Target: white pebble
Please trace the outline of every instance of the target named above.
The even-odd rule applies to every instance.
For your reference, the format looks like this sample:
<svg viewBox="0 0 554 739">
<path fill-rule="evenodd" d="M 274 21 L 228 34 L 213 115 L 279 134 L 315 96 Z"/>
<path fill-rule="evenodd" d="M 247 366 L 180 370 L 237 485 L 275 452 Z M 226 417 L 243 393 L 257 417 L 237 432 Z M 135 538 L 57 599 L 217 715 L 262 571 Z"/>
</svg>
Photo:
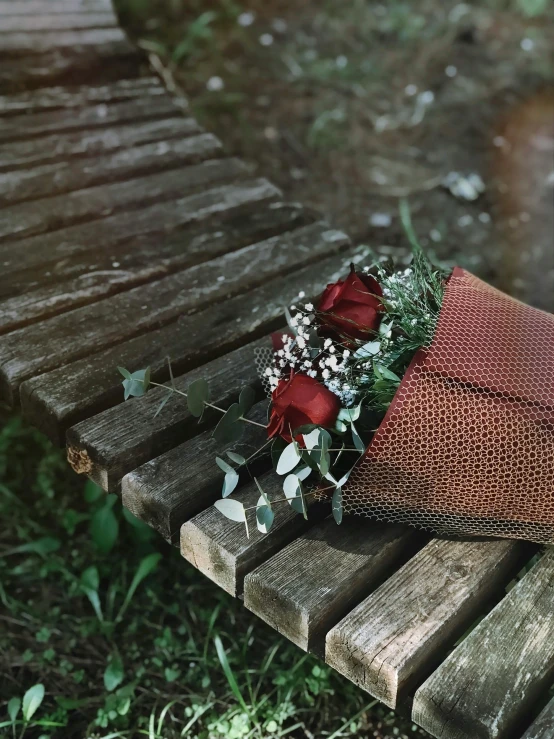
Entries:
<svg viewBox="0 0 554 739">
<path fill-rule="evenodd" d="M 456 76 L 457 72 L 457 70 L 456 66 L 452 65 L 448 65 L 445 69 L 445 73 L 448 77 L 452 78 Z"/>
<path fill-rule="evenodd" d="M 485 223 L 490 223 L 491 219 L 491 217 L 489 213 L 485 212 L 481 212 L 478 217 L 479 221 L 482 223 L 487 224 Z"/>
<path fill-rule="evenodd" d="M 221 91 L 224 87 L 224 82 L 222 78 L 218 76 L 213 76 L 207 81 L 206 87 L 210 92 Z"/>
<path fill-rule="evenodd" d="M 417 93 L 418 89 L 416 85 L 414 84 L 409 84 L 405 87 L 404 91 L 407 96 L 413 96 Z"/>
<path fill-rule="evenodd" d="M 534 47 L 534 41 L 531 39 L 526 37 L 521 40 L 520 45 L 522 50 L 527 51 L 531 51 Z"/>
<path fill-rule="evenodd" d="M 390 214 L 386 213 L 378 213 L 380 212 L 371 214 L 370 219 L 370 224 L 375 227 L 389 227 L 392 222 L 392 218 Z"/>
<path fill-rule="evenodd" d="M 263 46 L 267 47 L 272 45 L 274 40 L 274 38 L 272 34 L 266 33 L 262 34 L 259 38 L 259 43 Z"/>
<path fill-rule="evenodd" d="M 245 27 L 251 26 L 255 19 L 254 13 L 250 12 L 242 12 L 238 17 L 237 21 L 240 26 Z"/>
</svg>

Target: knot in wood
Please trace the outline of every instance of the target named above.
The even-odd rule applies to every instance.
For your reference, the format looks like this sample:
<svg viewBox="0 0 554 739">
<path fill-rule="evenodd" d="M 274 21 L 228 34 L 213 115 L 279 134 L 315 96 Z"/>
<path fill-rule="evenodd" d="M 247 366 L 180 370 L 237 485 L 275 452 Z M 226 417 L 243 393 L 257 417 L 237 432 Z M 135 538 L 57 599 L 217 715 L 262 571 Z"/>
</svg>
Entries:
<svg viewBox="0 0 554 739">
<path fill-rule="evenodd" d="M 93 466 L 92 462 L 86 450 L 78 449 L 70 446 L 67 450 L 67 460 L 74 471 L 78 474 L 90 474 Z"/>
</svg>

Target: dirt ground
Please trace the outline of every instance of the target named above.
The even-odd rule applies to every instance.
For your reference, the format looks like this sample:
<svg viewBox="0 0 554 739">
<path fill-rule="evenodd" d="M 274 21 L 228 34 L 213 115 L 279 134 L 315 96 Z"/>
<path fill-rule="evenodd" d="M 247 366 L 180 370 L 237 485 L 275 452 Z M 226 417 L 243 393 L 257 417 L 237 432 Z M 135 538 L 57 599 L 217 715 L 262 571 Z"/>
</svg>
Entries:
<svg viewBox="0 0 554 739">
<path fill-rule="evenodd" d="M 540 0 L 491 0 L 481 3 L 423 0 L 417 3 L 346 0 L 244 0 L 238 5 L 230 0 L 119 0 L 122 19 L 132 35 L 170 67 L 205 127 L 219 135 L 229 152 L 244 157 L 256 172 L 276 182 L 288 197 L 315 209 L 354 239 L 385 251 L 406 245 L 398 217 L 398 198 L 408 196 L 420 241 L 441 258 L 461 264 L 505 290 L 540 307 L 554 310 L 554 5 Z"/>
</svg>

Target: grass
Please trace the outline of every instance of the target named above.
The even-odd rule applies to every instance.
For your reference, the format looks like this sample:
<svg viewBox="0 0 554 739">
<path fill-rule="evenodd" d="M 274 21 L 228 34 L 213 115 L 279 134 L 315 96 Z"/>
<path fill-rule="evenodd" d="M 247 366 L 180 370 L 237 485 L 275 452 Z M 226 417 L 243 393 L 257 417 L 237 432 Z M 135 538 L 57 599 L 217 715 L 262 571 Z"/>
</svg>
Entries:
<svg viewBox="0 0 554 739">
<path fill-rule="evenodd" d="M 115 496 L 109 496 L 71 472 L 61 451 L 52 447 L 40 434 L 27 427 L 18 416 L 4 417 L 0 438 L 0 510 L 5 524 L 0 535 L 0 599 L 2 603 L 0 639 L 0 736 L 30 739 L 115 739 L 121 737 L 228 739 L 290 737 L 395 737 L 424 735 L 320 662 L 284 640 L 186 563 L 176 551 L 123 509 Z M 38 685 L 44 686 L 44 698 L 35 695 L 34 713 L 28 714 L 32 691 L 15 716 L 13 711 L 26 692 Z"/>
</svg>

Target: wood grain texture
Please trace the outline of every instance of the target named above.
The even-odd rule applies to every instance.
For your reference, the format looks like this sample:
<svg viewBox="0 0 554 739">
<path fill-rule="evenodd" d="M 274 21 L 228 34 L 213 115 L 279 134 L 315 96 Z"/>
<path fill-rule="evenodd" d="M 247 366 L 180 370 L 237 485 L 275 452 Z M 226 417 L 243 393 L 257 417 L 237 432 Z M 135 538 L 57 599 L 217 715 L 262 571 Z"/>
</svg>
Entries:
<svg viewBox="0 0 554 739">
<path fill-rule="evenodd" d="M 247 607 L 291 641 L 305 650 L 323 654 L 326 633 L 385 577 L 394 569 L 414 541 L 414 531 L 403 527 L 378 524 L 356 517 L 348 517 L 339 527 L 331 517 L 317 525 L 245 577 L 244 584 L 244 602 Z"/>
<path fill-rule="evenodd" d="M 552 739 L 554 736 L 554 698 L 552 698 L 537 718 L 520 739 Z"/>
<path fill-rule="evenodd" d="M 194 119 L 182 117 L 181 113 L 176 113 L 175 117 L 97 129 L 56 134 L 50 134 L 44 137 L 11 143 L 0 151 L 0 171 L 22 176 L 21 168 L 29 169 L 32 176 L 38 167 L 59 162 L 65 167 L 84 168 L 86 163 L 76 164 L 74 159 L 101 157 L 111 152 L 160 141 L 167 141 L 177 138 L 184 138 L 202 133 L 202 129 Z"/>
<path fill-rule="evenodd" d="M 227 592 L 234 596 L 242 594 L 244 579 L 246 575 L 305 531 L 323 515 L 324 506 L 310 508 L 308 522 L 302 516 L 294 512 L 288 504 L 274 503 L 275 519 L 269 534 L 259 533 L 254 510 L 261 493 L 254 481 L 232 494 L 234 498 L 250 509 L 247 513 L 250 536 L 246 536 L 244 524 L 228 520 L 214 507 L 210 506 L 182 525 L 180 538 L 181 554 L 193 565 Z M 271 471 L 259 478 L 260 485 L 271 500 L 283 499 L 282 479 Z"/>
<path fill-rule="evenodd" d="M 554 553 L 549 551 L 466 638 L 416 692 L 413 707 L 413 720 L 432 735 L 444 739 L 502 739 L 517 736 L 522 732 L 527 713 L 550 685 L 554 676 Z"/>
<path fill-rule="evenodd" d="M 396 708 L 418 681 L 427 676 L 446 651 L 480 613 L 486 611 L 491 599 L 500 592 L 522 563 L 525 548 L 516 542 L 508 541 L 463 542 L 432 540 L 396 573 L 351 612 L 327 634 L 325 661 L 350 680 L 392 708 Z"/>
<path fill-rule="evenodd" d="M 0 49 L 3 45 L 2 34 L 16 32 L 30 34 L 32 39 L 36 33 L 59 31 L 93 29 L 103 29 L 117 26 L 117 20 L 113 12 L 104 11 L 87 13 L 77 12 L 71 12 L 45 15 L 34 15 L 29 13 L 25 15 L 9 15 L 0 19 Z"/>
<path fill-rule="evenodd" d="M 12 58 L 38 54 L 56 49 L 66 48 L 74 52 L 87 47 L 100 47 L 125 42 L 126 38 L 123 32 L 118 26 L 114 28 L 106 28 L 79 30 L 45 31 L 39 34 L 22 32 L 13 32 L 0 35 L 0 59 L 6 59 L 9 54 Z"/>
<path fill-rule="evenodd" d="M 4 0 L 0 0 L 0 16 L 21 15 L 37 15 L 42 16 L 55 13 L 98 12 L 107 12 L 113 9 L 111 0 L 45 0 Z"/>
<path fill-rule="evenodd" d="M 131 241 L 116 250 L 100 248 L 80 257 L 62 260 L 52 270 L 32 269 L 13 274 L 0 288 L 0 334 L 87 304 L 138 285 L 167 275 L 248 245 L 309 224 L 309 217 L 296 205 L 280 204 L 279 208 L 266 206 L 249 213 L 242 213 L 238 216 L 226 213 L 215 223 L 192 224 L 173 235 L 162 233 Z"/>
<path fill-rule="evenodd" d="M 26 201 L 55 196 L 70 192 L 128 180 L 162 171 L 166 172 L 187 165 L 222 156 L 222 146 L 216 137 L 208 133 L 203 133 L 189 138 L 158 141 L 121 149 L 103 156 L 78 160 L 74 159 L 36 166 L 31 169 L 26 169 L 0 173 L 0 207 Z"/>
<path fill-rule="evenodd" d="M 26 382 L 21 389 L 22 410 L 26 417 L 55 441 L 63 444 L 63 435 L 67 427 L 121 401 L 121 387 L 116 367 L 120 364 L 133 370 L 151 366 L 154 380 L 163 381 L 168 379 L 166 359 L 169 350 L 176 375 L 181 374 L 280 327 L 283 320 L 283 307 L 291 303 L 302 289 L 312 296 L 318 295 L 329 281 L 333 281 L 347 272 L 352 254 L 345 256 L 333 256 L 319 262 L 317 271 L 311 265 L 284 277 L 273 279 L 244 295 L 240 295 L 191 316 L 184 316 L 172 324 Z M 345 245 L 345 236 L 336 232 L 337 238 L 335 249 Z M 334 248 L 330 242 L 329 251 Z"/>
<path fill-rule="evenodd" d="M 346 244 L 346 239 L 337 238 L 337 232 L 327 230 L 323 224 L 314 224 L 229 253 L 219 258 L 118 294 L 100 301 L 7 334 L 0 338 L 0 391 L 7 402 L 12 402 L 21 383 L 32 376 L 43 373 L 155 329 L 174 320 L 178 317 L 197 312 L 206 306 L 245 292 L 280 274 L 286 274 L 326 254 L 334 244 L 335 249 Z"/>
<path fill-rule="evenodd" d="M 88 476 L 107 491 L 111 492 L 118 489 L 122 476 L 151 459 L 158 456 L 219 420 L 219 413 L 207 407 L 200 422 L 193 418 L 187 408 L 186 399 L 175 394 L 156 417 L 156 411 L 168 392 L 161 388 L 153 388 L 142 398 L 129 400 L 92 417 L 69 429 L 67 435 L 67 447 L 85 452 L 93 465 Z M 221 407 L 228 407 L 238 396 L 242 388 L 248 385 L 257 389 L 261 398 L 260 383 L 257 374 L 254 359 L 255 347 L 269 345 L 269 339 L 262 339 L 227 354 L 175 379 L 174 388 L 185 393 L 191 383 L 197 379 L 204 378 L 209 382 L 211 402 Z"/>
<path fill-rule="evenodd" d="M 27 275 L 34 275 L 40 268 L 45 283 L 62 273 L 67 275 L 66 263 L 74 267 L 82 260 L 85 253 L 95 251 L 113 256 L 113 261 L 118 259 L 117 251 L 125 244 L 134 243 L 139 248 L 144 238 L 158 234 L 161 241 L 162 235 L 191 226 L 215 222 L 226 215 L 238 215 L 280 198 L 280 192 L 265 179 L 255 179 L 214 186 L 200 193 L 158 203 L 135 210 L 124 211 L 94 221 L 94 227 L 87 223 L 65 228 L 55 232 L 19 240 L 17 247 L 25 252 L 25 265 L 22 270 L 21 261 L 11 243 L 0 244 L 0 263 L 3 267 L 4 279 L 8 285 Z M 42 269 L 45 264 L 50 267 Z"/>
<path fill-rule="evenodd" d="M 182 113 L 168 94 L 153 97 L 147 96 L 134 97 L 120 102 L 100 102 L 84 107 L 41 111 L 0 118 L 0 143 L 14 142 L 38 137 L 42 138 L 49 134 L 59 134 L 70 131 L 88 130 L 96 127 L 100 128 L 129 123 L 173 117 Z"/>
<path fill-rule="evenodd" d="M 3 94 L 13 91 L 18 92 L 42 86 L 68 85 L 83 85 L 89 83 L 106 84 L 121 78 L 128 78 L 139 75 L 144 61 L 143 57 L 126 39 L 118 41 L 108 42 L 101 45 L 94 45 L 71 47 L 67 46 L 29 55 L 25 49 L 16 55 L 13 50 L 0 51 L 0 88 Z"/>
<path fill-rule="evenodd" d="M 160 533 L 167 540 L 178 544 L 180 528 L 184 522 L 220 497 L 224 475 L 215 462 L 215 456 L 221 456 L 229 448 L 246 457 L 250 456 L 267 441 L 266 429 L 245 423 L 242 440 L 232 446 L 222 446 L 215 443 L 210 429 L 134 470 L 123 478 L 121 488 L 123 505 L 136 516 Z M 260 423 L 266 423 L 268 402 L 264 400 L 254 406 L 247 417 Z M 269 455 L 263 455 L 257 463 L 259 469 L 269 465 Z"/>
<path fill-rule="evenodd" d="M 14 273 L 0 287 L 0 333 L 19 328 L 28 324 L 95 301 L 142 283 L 153 280 L 251 244 L 308 224 L 309 219 L 299 206 L 280 203 L 278 209 L 266 204 L 252 212 L 236 214 L 225 212 L 214 222 L 188 224 L 176 234 L 159 233 L 129 241 L 115 250 L 105 245 L 76 258 L 61 260 L 51 269 L 37 268 Z"/>
<path fill-rule="evenodd" d="M 166 97 L 168 93 L 157 77 L 152 76 L 118 79 L 107 85 L 92 84 L 86 85 L 44 87 L 33 90 L 26 90 L 6 95 L 0 93 L 0 116 L 6 117 L 24 113 L 29 114 L 63 108 L 81 108 L 103 103 L 108 103 L 112 104 L 141 97 L 145 98 Z M 179 104 L 186 105 L 186 101 L 182 100 Z"/>
<path fill-rule="evenodd" d="M 187 194 L 202 191 L 216 185 L 244 178 L 246 174 L 244 165 L 237 158 L 207 160 L 201 163 L 110 184 L 100 185 L 33 201 L 15 204 L 0 211 L 0 241 L 13 241 L 27 236 L 56 231 L 74 223 L 100 219 L 122 210 L 136 210 L 142 205 L 182 197 Z M 51 233 L 51 239 L 56 240 L 56 234 Z"/>
</svg>

